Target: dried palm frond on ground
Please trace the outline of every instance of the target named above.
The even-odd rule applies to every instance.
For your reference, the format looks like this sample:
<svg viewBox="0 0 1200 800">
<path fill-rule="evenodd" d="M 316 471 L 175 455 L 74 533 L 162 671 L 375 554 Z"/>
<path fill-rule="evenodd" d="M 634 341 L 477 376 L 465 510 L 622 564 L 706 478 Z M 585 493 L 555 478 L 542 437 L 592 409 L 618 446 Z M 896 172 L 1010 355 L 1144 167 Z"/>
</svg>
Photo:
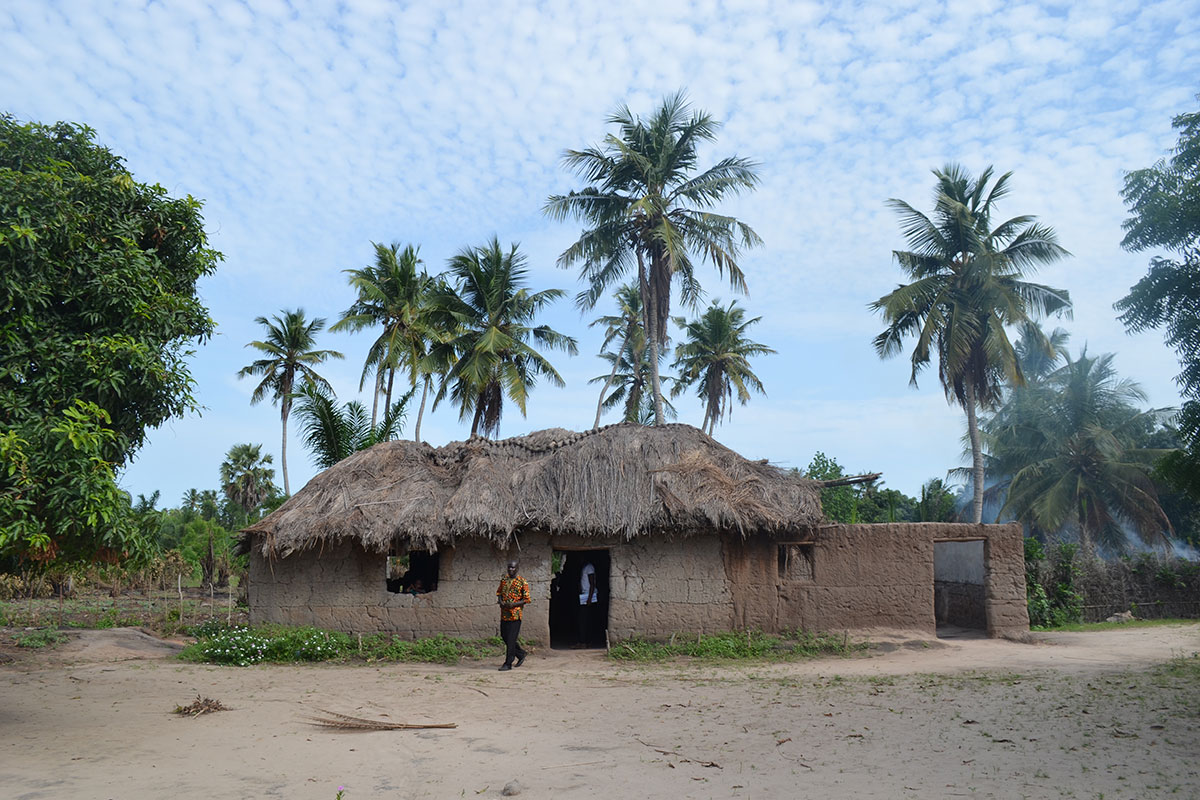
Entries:
<svg viewBox="0 0 1200 800">
<path fill-rule="evenodd" d="M 223 705 L 220 701 L 207 698 L 203 698 L 198 694 L 194 702 L 186 706 L 177 706 L 173 712 L 181 715 L 195 717 L 204 714 L 220 711 L 229 710 L 229 708 Z"/>
<path fill-rule="evenodd" d="M 428 724 L 419 724 L 397 723 L 380 720 L 374 720 L 346 715 L 321 709 L 316 710 L 325 717 L 315 716 L 309 716 L 305 718 L 309 723 L 322 727 L 346 730 L 399 730 L 422 729 L 451 729 L 457 727 L 457 723 Z"/>
</svg>

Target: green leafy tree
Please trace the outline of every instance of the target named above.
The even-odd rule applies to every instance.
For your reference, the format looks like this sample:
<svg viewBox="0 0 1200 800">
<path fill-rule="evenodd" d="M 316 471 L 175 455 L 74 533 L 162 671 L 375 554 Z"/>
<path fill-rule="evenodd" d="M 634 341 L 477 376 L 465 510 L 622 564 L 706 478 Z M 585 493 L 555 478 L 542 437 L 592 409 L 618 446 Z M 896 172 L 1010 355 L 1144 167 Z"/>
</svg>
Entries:
<svg viewBox="0 0 1200 800">
<path fill-rule="evenodd" d="M 826 517 L 836 522 L 847 523 L 857 523 L 857 500 L 854 488 L 848 485 L 824 488 L 820 491 L 823 511 Z M 847 477 L 842 466 L 834 459 L 827 456 L 822 452 L 817 451 L 805 472 L 805 476 L 817 480 L 832 480 Z"/>
<path fill-rule="evenodd" d="M 432 297 L 434 322 L 442 330 L 455 332 L 445 340 L 434 343 L 426 362 L 430 372 L 445 374 L 436 399 L 440 401 L 448 394 L 460 410 L 460 419 L 472 418 L 471 435 L 493 436 L 499 429 L 505 395 L 525 414 L 528 394 L 542 376 L 556 387 L 565 385 L 561 377 L 547 359 L 530 344 L 577 354 L 576 340 L 545 325 L 533 325 L 536 315 L 564 293 L 556 289 L 530 292 L 524 285 L 527 274 L 526 260 L 514 244 L 506 253 L 495 237 L 487 246 L 466 248 L 449 260 L 449 272 L 454 285 L 444 284 Z"/>
<path fill-rule="evenodd" d="M 375 426 L 378 419 L 378 400 L 386 374 L 385 409 L 391 408 L 394 379 L 397 368 L 408 371 L 411 387 L 423 380 L 427 392 L 429 385 L 428 376 L 421 368 L 430 340 L 436 337 L 430 321 L 430 297 L 437 284 L 422 268 L 417 247 L 394 243 L 390 246 L 375 244 L 375 264 L 362 269 L 346 270 L 350 285 L 358 292 L 356 300 L 331 329 L 355 331 L 379 327 L 381 332 L 368 351 L 360 381 L 360 391 L 373 371 L 376 377 L 370 425 Z"/>
<path fill-rule="evenodd" d="M 955 164 L 933 172 L 937 179 L 932 218 L 899 199 L 888 202 L 900 215 L 902 228 L 911 250 L 893 252 L 898 263 L 911 281 L 871 304 L 883 317 L 888 327 L 873 340 L 881 359 L 900 354 L 905 338 L 915 337 L 910 381 L 915 387 L 918 374 L 936 355 L 939 379 L 949 400 L 959 403 L 966 411 L 972 456 L 973 499 L 972 521 L 981 522 L 984 490 L 984 458 L 976 411 L 995 407 L 1001 399 L 1004 382 L 1018 386 L 1025 384 L 1019 362 L 1005 329 L 1045 315 L 1070 313 L 1068 292 L 1023 280 L 1039 266 L 1068 256 L 1051 228 L 1036 223 L 1033 216 L 1017 216 L 992 227 L 994 204 L 1008 193 L 1009 172 L 992 182 L 992 168 L 988 168 L 976 179 Z M 1040 348 L 1048 352 L 1052 345 L 1044 340 Z"/>
<path fill-rule="evenodd" d="M 327 382 L 313 367 L 331 358 L 340 359 L 344 357 L 341 352 L 315 349 L 317 334 L 324 328 L 326 320 L 322 318 L 306 320 L 303 309 L 284 310 L 282 316 L 274 315 L 270 320 L 265 317 L 256 317 L 256 322 L 268 330 L 264 341 L 253 341 L 246 345 L 259 351 L 265 356 L 238 371 L 239 378 L 250 376 L 262 376 L 262 380 L 252 393 L 251 404 L 256 404 L 269 397 L 280 405 L 282 429 L 281 462 L 285 495 L 291 495 L 287 466 L 287 437 L 288 421 L 293 401 L 293 394 L 298 379 L 328 386 Z"/>
<path fill-rule="evenodd" d="M 198 200 L 170 198 L 162 187 L 137 182 L 116 155 L 95 142 L 92 129 L 72 124 L 19 124 L 9 115 L 0 115 L 0 494 L 0 554 L 47 564 L 145 556 L 148 547 L 115 476 L 143 444 L 147 430 L 196 408 L 187 360 L 192 345 L 208 340 L 214 325 L 196 294 L 196 281 L 214 271 L 221 255 L 207 247 Z"/>
<path fill-rule="evenodd" d="M 920 496 L 914 511 L 916 521 L 929 522 L 948 522 L 955 520 L 956 496 L 954 489 L 948 486 L 940 478 L 933 478 L 922 485 Z"/>
<path fill-rule="evenodd" d="M 411 389 L 385 410 L 382 420 L 373 425 L 369 419 L 364 406 L 355 400 L 339 407 L 332 391 L 326 387 L 306 382 L 297 394 L 296 416 L 300 424 L 304 443 L 308 448 L 318 469 L 327 469 L 355 452 L 366 449 L 378 443 L 397 439 L 402 432 L 406 408 L 415 392 L 415 388 Z"/>
<path fill-rule="evenodd" d="M 1127 175 L 1122 194 L 1132 216 L 1124 224 L 1126 235 L 1121 245 L 1132 252 L 1162 247 L 1176 254 L 1173 258 L 1153 257 L 1147 274 L 1115 306 L 1130 333 L 1163 328 L 1166 342 L 1176 350 L 1183 368 L 1177 379 L 1185 401 L 1177 421 L 1185 448 L 1167 455 L 1159 466 L 1160 474 L 1195 499 L 1200 499 L 1200 111 L 1176 116 L 1172 126 L 1181 133 L 1170 158 Z"/>
<path fill-rule="evenodd" d="M 1097 543 L 1115 553 L 1126 549 L 1125 527 L 1131 528 L 1148 544 L 1165 545 L 1172 526 L 1161 506 L 1149 470 L 1163 452 L 1137 446 L 1148 428 L 1167 413 L 1164 409 L 1139 410 L 1134 404 L 1146 401 L 1145 394 L 1135 382 L 1119 378 L 1112 366 L 1112 354 L 1089 358 L 1085 351 L 1076 360 L 1069 359 L 1042 382 L 1015 390 L 1007 404 L 984 424 L 992 474 L 1002 477 L 993 491 L 1007 494 L 1000 514 L 1026 523 L 1037 536 L 1075 534 L 1085 553 L 1092 554 Z"/>
<path fill-rule="evenodd" d="M 676 317 L 675 322 L 683 329 L 684 339 L 676 348 L 674 366 L 680 375 L 671 396 L 676 396 L 692 386 L 697 386 L 697 394 L 706 406 L 702 428 L 711 436 L 718 421 L 731 413 L 731 404 L 735 388 L 738 401 L 744 406 L 749 400 L 751 391 L 766 394 L 761 381 L 750 368 L 749 358 L 776 353 L 773 349 L 749 339 L 747 331 L 762 318 L 746 319 L 744 310 L 733 300 L 726 308 L 714 302 L 699 319 L 690 322 Z"/>
<path fill-rule="evenodd" d="M 761 239 L 747 224 L 712 211 L 724 198 L 757 186 L 756 164 L 744 158 L 728 157 L 697 175 L 698 145 L 715 139 L 719 124 L 704 112 L 692 112 L 683 91 L 667 98 L 645 121 L 623 106 L 607 120 L 619 129 L 606 137 L 602 146 L 568 151 L 563 158 L 565 166 L 591 185 L 581 190 L 549 197 L 543 211 L 556 220 L 579 219 L 587 226 L 578 240 L 561 255 L 558 264 L 566 269 L 578 264 L 587 288 L 576 297 L 580 309 L 591 309 L 610 287 L 634 268 L 644 309 L 656 420 L 664 419 L 659 354 L 666 347 L 672 283 L 678 281 L 684 304 L 693 309 L 703 296 L 694 268 L 693 257 L 712 263 L 736 291 L 745 291 L 745 279 L 738 262 L 741 249 L 761 245 Z"/>
<path fill-rule="evenodd" d="M 268 466 L 272 461 L 271 455 L 261 453 L 262 445 L 245 443 L 235 445 L 231 447 L 220 467 L 220 479 L 222 492 L 229 502 L 236 505 L 246 517 L 277 491 L 273 483 L 274 469 Z"/>
</svg>

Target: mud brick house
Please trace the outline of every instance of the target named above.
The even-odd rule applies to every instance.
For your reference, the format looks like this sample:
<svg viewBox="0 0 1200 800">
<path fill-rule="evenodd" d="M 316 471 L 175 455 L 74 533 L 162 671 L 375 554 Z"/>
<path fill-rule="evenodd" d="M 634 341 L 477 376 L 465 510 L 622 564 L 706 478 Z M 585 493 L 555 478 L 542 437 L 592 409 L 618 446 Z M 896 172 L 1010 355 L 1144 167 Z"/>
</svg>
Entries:
<svg viewBox="0 0 1200 800">
<path fill-rule="evenodd" d="M 271 515 L 244 530 L 242 546 L 250 555 L 250 620 L 416 637 L 440 633 L 470 637 L 494 635 L 499 621 L 494 592 L 507 558 L 518 557 L 535 601 L 526 608 L 522 636 L 543 642 L 570 643 L 575 634 L 580 570 L 589 562 L 595 567 L 600 596 L 594 628 L 614 640 L 747 629 L 873 632 L 887 629 L 934 636 L 939 620 L 984 629 L 995 637 L 1028 631 L 1021 527 L 1014 525 L 918 523 L 829 525 L 820 506 L 820 483 L 761 461 L 747 460 L 691 426 L 618 424 L 582 434 L 554 428 L 499 442 L 477 438 L 436 448 L 424 443 L 394 440 L 355 454 L 319 475 Z"/>
</svg>

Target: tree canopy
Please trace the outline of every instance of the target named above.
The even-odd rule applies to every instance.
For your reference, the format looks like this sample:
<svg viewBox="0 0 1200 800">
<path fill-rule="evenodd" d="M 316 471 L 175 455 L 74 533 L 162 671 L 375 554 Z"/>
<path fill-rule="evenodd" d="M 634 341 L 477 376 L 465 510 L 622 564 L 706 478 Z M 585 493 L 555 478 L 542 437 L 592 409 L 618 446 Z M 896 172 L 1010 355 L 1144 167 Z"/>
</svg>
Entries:
<svg viewBox="0 0 1200 800">
<path fill-rule="evenodd" d="M 1163 248 L 1175 253 L 1175 258 L 1152 257 L 1148 274 L 1130 289 L 1130 293 L 1116 304 L 1120 319 L 1131 333 L 1162 328 L 1168 344 L 1176 349 L 1183 369 L 1176 380 L 1186 401 L 1180 412 L 1178 424 L 1185 448 L 1164 458 L 1158 469 L 1170 482 L 1200 500 L 1200 111 L 1177 116 L 1172 124 L 1181 134 L 1170 158 L 1127 175 L 1122 193 L 1132 215 L 1123 225 L 1126 233 L 1121 246 L 1133 251 Z"/>
<path fill-rule="evenodd" d="M 196 408 L 187 360 L 192 346 L 207 340 L 215 326 L 196 293 L 197 280 L 213 271 L 222 256 L 207 246 L 198 200 L 170 198 L 161 186 L 139 183 L 124 167 L 121 158 L 96 142 L 94 130 L 74 124 L 20 124 L 10 116 L 0 114 L 0 308 L 5 309 L 0 321 L 0 552 L 40 562 L 69 562 L 137 555 L 145 544 L 115 476 L 144 442 L 147 430 Z"/>
</svg>

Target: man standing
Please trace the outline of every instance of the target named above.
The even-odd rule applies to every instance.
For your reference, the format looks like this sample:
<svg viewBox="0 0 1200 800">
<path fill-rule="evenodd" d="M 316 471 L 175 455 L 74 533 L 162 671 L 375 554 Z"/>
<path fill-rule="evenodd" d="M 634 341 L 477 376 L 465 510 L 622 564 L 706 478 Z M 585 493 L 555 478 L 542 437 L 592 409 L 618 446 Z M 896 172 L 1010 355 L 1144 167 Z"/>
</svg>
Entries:
<svg viewBox="0 0 1200 800">
<path fill-rule="evenodd" d="M 499 670 L 506 671 L 522 665 L 528 653 L 519 646 L 518 640 L 521 624 L 523 606 L 531 601 L 529 586 L 526 580 L 518 574 L 518 561 L 510 560 L 507 564 L 507 573 L 501 580 L 496 594 L 501 610 L 500 632 L 506 646 L 506 658 Z"/>
<path fill-rule="evenodd" d="M 598 602 L 595 568 L 590 559 L 581 570 L 579 602 L 578 637 L 577 648 L 587 648 L 590 644 L 590 618 L 592 614 L 592 606 Z"/>
</svg>

